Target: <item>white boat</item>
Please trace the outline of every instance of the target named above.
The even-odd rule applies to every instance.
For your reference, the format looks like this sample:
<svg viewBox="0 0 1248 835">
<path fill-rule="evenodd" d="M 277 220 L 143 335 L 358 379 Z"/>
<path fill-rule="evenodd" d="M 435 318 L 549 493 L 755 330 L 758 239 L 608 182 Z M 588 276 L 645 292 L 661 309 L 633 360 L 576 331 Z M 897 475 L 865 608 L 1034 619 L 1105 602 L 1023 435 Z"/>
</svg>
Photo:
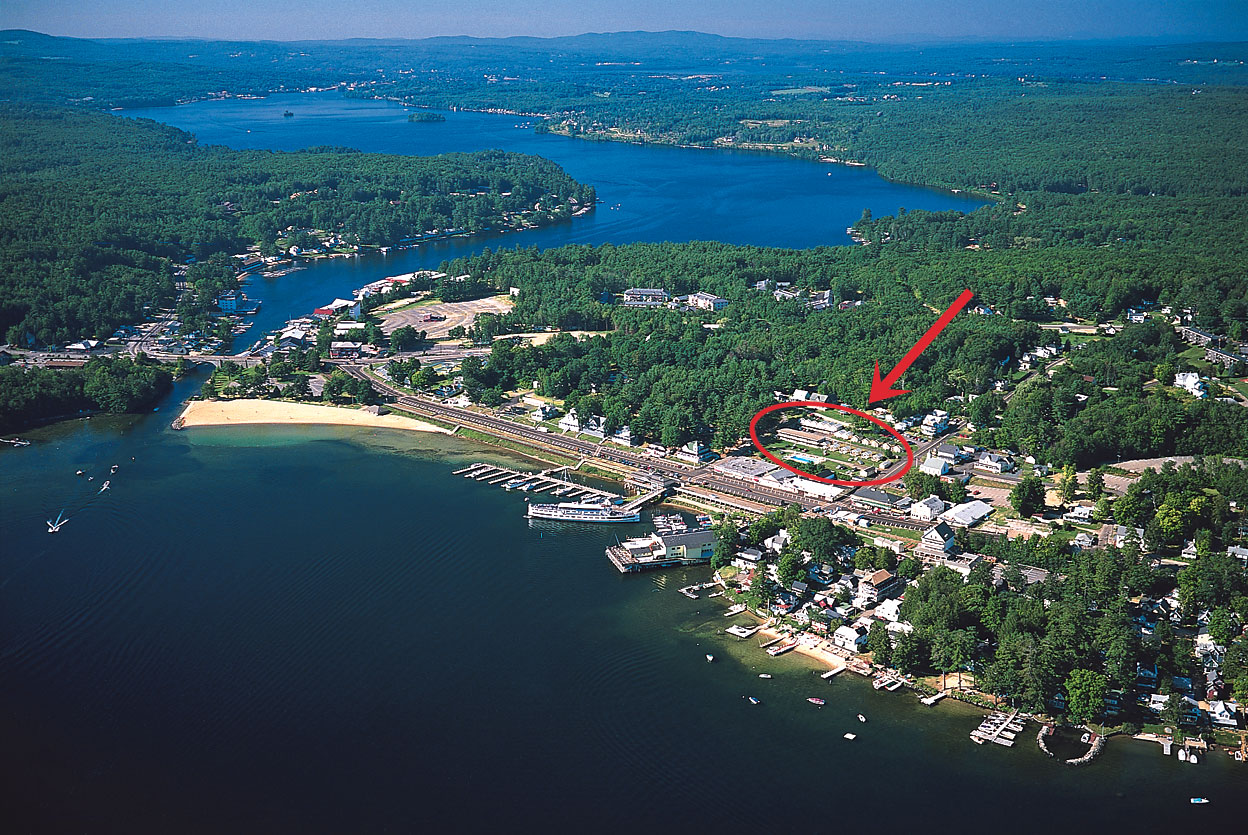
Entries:
<svg viewBox="0 0 1248 835">
<path fill-rule="evenodd" d="M 773 675 L 769 674 L 763 673 L 757 676 L 761 679 L 771 679 Z"/>
<path fill-rule="evenodd" d="M 110 481 L 105 480 L 98 493 L 102 493 L 110 488 Z"/>
<path fill-rule="evenodd" d="M 1187 751 L 1183 747 L 1178 750 L 1177 756 L 1180 761 L 1186 762 L 1188 758 Z"/>
<path fill-rule="evenodd" d="M 1081 737 L 1080 742 L 1086 744 L 1090 742 L 1090 733 L 1085 732 Z"/>
<path fill-rule="evenodd" d="M 1207 798 L 1201 797 L 1193 797 L 1189 800 L 1191 804 L 1206 804 L 1210 802 Z"/>
<path fill-rule="evenodd" d="M 822 706 L 825 704 L 825 700 L 821 698 L 814 697 L 806 698 L 808 702 L 817 706 Z"/>
<path fill-rule="evenodd" d="M 1198 758 L 1195 752 L 1191 752 L 1188 756 L 1188 764 L 1198 764 Z"/>
<path fill-rule="evenodd" d="M 706 654 L 705 657 L 707 662 L 709 663 L 714 661 L 714 656 L 711 654 Z"/>
<path fill-rule="evenodd" d="M 847 740 L 852 740 L 856 739 L 856 735 L 852 733 L 845 733 L 843 737 Z"/>
<path fill-rule="evenodd" d="M 867 722 L 867 718 L 863 714 L 859 713 L 857 716 L 858 720 L 862 723 L 866 723 Z"/>
<path fill-rule="evenodd" d="M 526 515 L 531 518 L 561 521 L 611 523 L 639 522 L 641 517 L 638 511 L 628 512 L 622 511 L 613 507 L 583 502 L 571 502 L 555 504 L 529 504 Z"/>
<path fill-rule="evenodd" d="M 54 533 L 59 532 L 60 527 L 69 520 L 67 518 L 63 518 L 63 510 L 62 510 L 55 521 L 47 520 L 48 529 L 48 533 Z"/>
<path fill-rule="evenodd" d="M 760 704 L 760 700 L 755 697 L 750 696 L 748 699 L 749 700 L 751 704 L 756 705 Z"/>
<path fill-rule="evenodd" d="M 76 476 L 80 476 L 84 475 L 84 471 L 80 469 L 76 471 Z"/>
</svg>

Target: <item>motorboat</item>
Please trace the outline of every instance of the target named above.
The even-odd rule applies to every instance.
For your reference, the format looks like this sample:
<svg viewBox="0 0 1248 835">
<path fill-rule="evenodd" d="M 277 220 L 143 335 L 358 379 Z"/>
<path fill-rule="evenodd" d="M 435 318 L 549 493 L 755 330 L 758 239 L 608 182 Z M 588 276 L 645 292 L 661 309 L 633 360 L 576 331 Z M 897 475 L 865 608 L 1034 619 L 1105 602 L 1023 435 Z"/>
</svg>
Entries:
<svg viewBox="0 0 1248 835">
<path fill-rule="evenodd" d="M 1188 760 L 1188 756 L 1187 752 L 1185 748 L 1180 748 L 1177 754 L 1178 759 L 1185 762 Z"/>
<path fill-rule="evenodd" d="M 1193 797 L 1189 800 L 1191 804 L 1206 804 L 1210 802 L 1207 798 L 1201 797 Z"/>
<path fill-rule="evenodd" d="M 761 679 L 771 679 L 773 675 L 765 673 L 762 673 L 757 676 Z"/>
<path fill-rule="evenodd" d="M 866 723 L 867 722 L 867 718 L 863 714 L 859 713 L 857 716 L 858 720 L 862 723 Z"/>
<path fill-rule="evenodd" d="M 707 662 L 709 663 L 714 661 L 714 656 L 711 654 L 706 654 L 705 657 Z"/>
<path fill-rule="evenodd" d="M 64 513 L 62 509 L 55 521 L 47 520 L 48 529 L 48 533 L 54 533 L 59 532 L 60 527 L 66 522 L 68 521 L 68 518 L 64 518 Z"/>
<path fill-rule="evenodd" d="M 751 696 L 747 698 L 752 705 L 757 705 L 761 703 L 759 699 L 755 697 Z"/>
<path fill-rule="evenodd" d="M 850 733 L 846 733 L 842 736 L 847 740 L 852 740 L 856 739 L 856 734 Z"/>
<path fill-rule="evenodd" d="M 808 702 L 818 706 L 822 706 L 825 705 L 825 700 L 821 698 L 814 697 L 806 698 Z"/>
</svg>

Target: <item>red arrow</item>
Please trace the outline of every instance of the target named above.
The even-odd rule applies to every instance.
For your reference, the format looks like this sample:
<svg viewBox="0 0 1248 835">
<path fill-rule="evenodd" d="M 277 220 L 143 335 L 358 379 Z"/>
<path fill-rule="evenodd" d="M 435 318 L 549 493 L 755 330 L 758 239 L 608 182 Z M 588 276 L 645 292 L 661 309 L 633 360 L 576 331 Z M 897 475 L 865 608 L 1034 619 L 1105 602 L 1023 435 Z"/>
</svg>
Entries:
<svg viewBox="0 0 1248 835">
<path fill-rule="evenodd" d="M 952 320 L 970 301 L 975 296 L 971 290 L 966 289 L 959 296 L 908 352 L 886 377 L 881 380 L 878 360 L 875 365 L 874 374 L 868 404 L 904 394 L 909 390 L 895 390 L 891 388 L 920 355 Z"/>
</svg>

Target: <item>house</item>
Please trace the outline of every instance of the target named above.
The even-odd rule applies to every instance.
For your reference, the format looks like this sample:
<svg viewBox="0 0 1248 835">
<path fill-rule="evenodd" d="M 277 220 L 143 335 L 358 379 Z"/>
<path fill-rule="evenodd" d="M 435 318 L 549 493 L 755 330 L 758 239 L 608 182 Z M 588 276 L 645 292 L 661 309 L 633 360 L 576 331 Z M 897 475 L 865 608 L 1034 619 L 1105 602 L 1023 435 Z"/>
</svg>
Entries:
<svg viewBox="0 0 1248 835">
<path fill-rule="evenodd" d="M 983 452 L 975 463 L 975 469 L 993 473 L 1004 473 L 1011 472 L 1015 467 L 1014 461 L 1007 456 L 993 454 L 995 453 Z"/>
<path fill-rule="evenodd" d="M 935 410 L 923 418 L 920 430 L 923 434 L 933 437 L 943 434 L 948 430 L 948 420 L 949 416 L 948 412 L 941 410 Z"/>
<path fill-rule="evenodd" d="M 983 559 L 981 555 L 969 553 L 955 553 L 951 551 L 943 552 L 921 552 L 916 550 L 916 555 L 927 565 L 933 568 L 938 567 L 944 567 L 956 572 L 965 578 L 969 577 L 972 569 Z"/>
<path fill-rule="evenodd" d="M 954 506 L 943 513 L 940 517 L 943 521 L 955 527 L 969 528 L 980 522 L 994 511 L 993 505 L 977 499 Z"/>
<path fill-rule="evenodd" d="M 946 505 L 944 501 L 934 494 L 924 499 L 913 503 L 909 510 L 909 514 L 912 519 L 923 521 L 931 521 L 945 511 Z"/>
<path fill-rule="evenodd" d="M 1233 702 L 1228 702 L 1220 700 L 1211 700 L 1209 704 L 1208 714 L 1212 725 L 1216 727 L 1233 730 L 1238 728 L 1238 705 Z"/>
<path fill-rule="evenodd" d="M 552 419 L 559 414 L 559 409 L 553 405 L 544 403 L 539 405 L 531 414 L 532 420 L 536 423 L 547 421 Z"/>
<path fill-rule="evenodd" d="M 631 428 L 627 426 L 623 426 L 611 434 L 608 439 L 612 442 L 623 446 L 630 447 L 638 446 L 641 442 L 639 437 L 633 435 Z"/>
<path fill-rule="evenodd" d="M 939 477 L 948 472 L 949 468 L 949 464 L 945 459 L 933 456 L 928 458 L 921 463 L 919 469 L 923 473 Z"/>
<path fill-rule="evenodd" d="M 962 454 L 958 448 L 951 444 L 941 444 L 935 448 L 932 454 L 933 456 L 941 459 L 952 465 L 959 462 L 963 458 Z"/>
<path fill-rule="evenodd" d="M 904 583 L 899 577 L 888 571 L 881 569 L 861 578 L 858 584 L 856 595 L 856 603 L 864 608 L 870 605 L 894 596 L 904 589 Z"/>
<path fill-rule="evenodd" d="M 1198 725 L 1202 711 L 1196 701 L 1190 696 L 1175 694 L 1164 695 L 1158 694 L 1151 694 L 1143 703 L 1144 707 L 1156 714 L 1160 715 L 1165 709 L 1172 697 L 1180 699 L 1179 714 L 1179 723 L 1186 725 Z"/>
<path fill-rule="evenodd" d="M 1090 505 L 1077 505 L 1064 514 L 1062 518 L 1064 522 L 1077 522 L 1086 523 L 1091 522 L 1094 511 L 1094 507 Z"/>
<path fill-rule="evenodd" d="M 757 548 L 751 547 L 739 550 L 731 564 L 742 571 L 751 571 L 758 567 L 764 560 L 764 554 Z"/>
<path fill-rule="evenodd" d="M 1192 372 L 1181 372 L 1175 375 L 1175 385 L 1183 389 L 1193 396 L 1199 399 L 1207 396 L 1205 385 L 1200 379 L 1199 374 Z"/>
<path fill-rule="evenodd" d="M 688 301 L 689 306 L 701 310 L 718 311 L 724 308 L 729 304 L 728 300 L 705 292 L 700 291 L 689 296 Z"/>
<path fill-rule="evenodd" d="M 922 552 L 938 555 L 950 552 L 956 549 L 955 535 L 951 527 L 943 521 L 924 532 L 915 553 Z"/>
<path fill-rule="evenodd" d="M 879 619 L 888 622 L 896 622 L 900 620 L 900 615 L 899 611 L 903 601 L 899 598 L 893 598 L 884 601 L 877 606 L 874 611 L 874 616 Z"/>
<path fill-rule="evenodd" d="M 1158 681 L 1158 671 L 1155 663 L 1147 666 L 1141 664 L 1137 664 L 1137 675 L 1136 684 L 1137 688 L 1145 690 L 1153 690 L 1157 687 Z"/>
<path fill-rule="evenodd" d="M 703 463 L 715 460 L 718 456 L 701 442 L 695 440 L 688 443 L 681 447 L 674 455 L 677 459 L 693 463 Z"/>
<path fill-rule="evenodd" d="M 1146 315 L 1143 311 L 1139 311 L 1132 309 L 1128 309 L 1127 314 L 1127 319 L 1129 323 L 1138 324 L 1146 322 Z"/>
<path fill-rule="evenodd" d="M 778 554 L 791 542 L 791 536 L 786 529 L 781 529 L 774 535 L 762 541 L 763 547 L 772 552 Z"/>
<path fill-rule="evenodd" d="M 1115 526 L 1114 541 L 1115 548 L 1123 548 L 1128 542 L 1133 540 L 1138 544 L 1143 544 L 1144 532 L 1143 528 L 1136 528 L 1132 529 L 1122 525 Z"/>
<path fill-rule="evenodd" d="M 835 630 L 832 637 L 834 645 L 842 649 L 856 653 L 864 651 L 867 643 L 867 636 L 865 631 L 846 625 L 842 625 Z"/>
<path fill-rule="evenodd" d="M 1096 535 L 1082 532 L 1075 536 L 1072 543 L 1077 550 L 1089 550 L 1095 547 L 1098 539 Z"/>
<path fill-rule="evenodd" d="M 330 359 L 354 358 L 360 356 L 363 348 L 363 343 L 357 342 L 331 342 L 330 349 Z"/>
<path fill-rule="evenodd" d="M 682 532 L 666 534 L 656 534 L 656 538 L 661 542 L 667 558 L 671 558 L 709 562 L 712 558 L 717 540 L 717 536 L 714 531 L 706 530 L 691 530 Z"/>
<path fill-rule="evenodd" d="M 656 307 L 665 304 L 670 298 L 666 291 L 656 288 L 634 288 L 623 291 L 623 305 L 633 307 Z"/>
<path fill-rule="evenodd" d="M 605 436 L 605 420 L 600 416 L 591 415 L 583 421 L 578 416 L 575 409 L 571 409 L 558 423 L 559 430 L 565 432 L 574 432 L 591 436 L 602 440 Z"/>
<path fill-rule="evenodd" d="M 1248 549 L 1240 546 L 1230 546 L 1227 550 L 1228 555 L 1235 557 L 1246 564 L 1248 564 Z"/>
</svg>

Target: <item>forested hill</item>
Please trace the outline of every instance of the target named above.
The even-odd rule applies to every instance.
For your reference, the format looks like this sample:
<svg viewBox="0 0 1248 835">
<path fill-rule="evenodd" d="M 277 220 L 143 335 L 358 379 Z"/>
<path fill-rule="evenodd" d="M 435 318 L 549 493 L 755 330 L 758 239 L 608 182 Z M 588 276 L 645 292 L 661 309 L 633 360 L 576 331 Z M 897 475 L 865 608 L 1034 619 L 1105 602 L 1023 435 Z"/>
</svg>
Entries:
<svg viewBox="0 0 1248 835">
<path fill-rule="evenodd" d="M 351 244 L 388 245 L 425 230 L 498 228 L 513 223 L 521 211 L 526 223 L 542 224 L 568 217 L 575 206 L 593 202 L 593 189 L 573 181 L 557 164 L 537 157 L 493 151 L 424 158 L 361 153 L 344 148 L 295 152 L 241 151 L 198 145 L 189 134 L 160 124 L 80 110 L 0 105 L 0 331 L 13 343 L 32 337 L 43 343 L 59 344 L 86 336 L 107 336 L 120 324 L 140 319 L 145 304 L 168 301 L 174 291 L 167 259 L 202 258 L 216 252 L 238 253 L 253 243 L 271 251 L 281 229 L 314 229 L 334 232 Z"/>
</svg>

